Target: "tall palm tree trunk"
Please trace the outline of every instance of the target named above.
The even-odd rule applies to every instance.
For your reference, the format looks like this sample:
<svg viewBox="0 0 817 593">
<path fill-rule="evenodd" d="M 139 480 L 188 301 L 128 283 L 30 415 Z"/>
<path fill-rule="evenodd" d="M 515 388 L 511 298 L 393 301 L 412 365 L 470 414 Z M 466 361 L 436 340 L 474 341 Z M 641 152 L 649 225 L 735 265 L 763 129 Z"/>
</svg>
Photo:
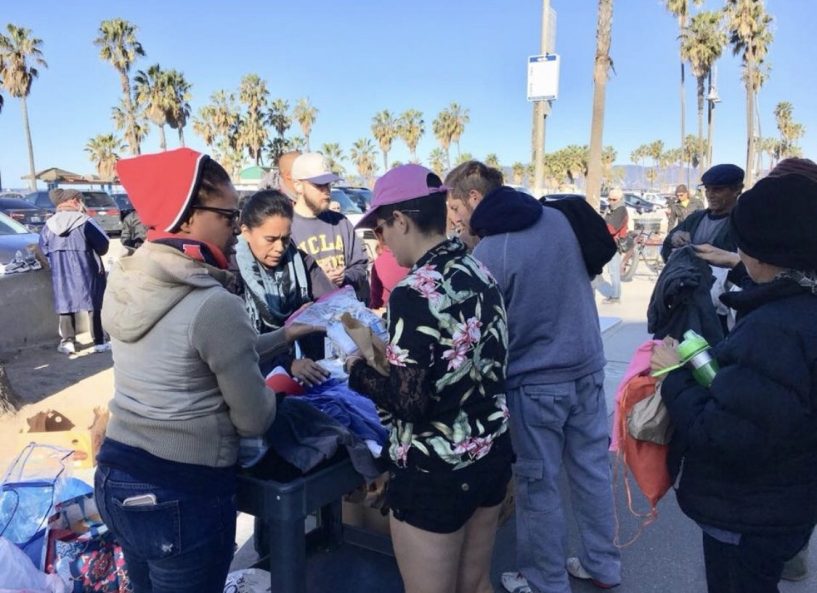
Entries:
<svg viewBox="0 0 817 593">
<path fill-rule="evenodd" d="M 599 0 L 597 42 L 594 69 L 594 88 L 591 131 L 588 160 L 588 170 L 586 182 L 586 193 L 588 201 L 594 208 L 598 209 L 600 200 L 602 169 L 602 142 L 605 105 L 606 84 L 610 65 L 609 54 L 611 39 L 613 0 Z"/>
<path fill-rule="evenodd" d="M 417 163 L 416 151 L 416 147 L 411 149 L 411 162 L 413 163 Z"/>
<path fill-rule="evenodd" d="M 383 150 L 384 168 L 384 175 L 388 170 L 388 155 L 387 151 Z"/>
<path fill-rule="evenodd" d="M 181 147 L 185 147 L 185 142 L 184 137 L 183 126 L 179 126 L 178 131 L 179 140 L 180 144 Z"/>
<path fill-rule="evenodd" d="M 310 136 L 309 134 L 305 134 L 305 138 L 306 152 L 311 152 L 310 141 Z"/>
<path fill-rule="evenodd" d="M 747 145 L 745 183 L 745 187 L 750 188 L 754 185 L 755 145 L 754 122 L 754 93 L 750 76 L 746 84 L 746 107 L 747 129 Z"/>
<path fill-rule="evenodd" d="M 120 82 L 124 100 L 124 104 L 126 112 L 127 121 L 126 138 L 132 155 L 136 155 L 140 154 L 140 147 L 135 132 L 135 119 L 134 108 L 131 94 L 129 78 L 126 72 L 120 70 Z"/>
<path fill-rule="evenodd" d="M 703 146 L 704 133 L 703 130 L 705 91 L 705 83 L 704 76 L 697 77 L 697 120 L 698 128 L 697 135 L 699 143 L 699 146 Z M 701 162 L 705 162 L 705 158 L 701 158 Z M 706 157 L 703 153 L 701 157 Z"/>
<path fill-rule="evenodd" d="M 680 69 L 680 85 L 679 89 L 681 110 L 680 115 L 680 134 L 681 142 L 680 146 L 683 147 L 686 134 L 685 127 L 685 94 L 684 90 L 685 84 L 685 67 L 682 48 L 679 45 Z M 686 27 L 685 17 L 678 16 L 679 28 L 682 34 L 685 31 Z M 689 186 L 689 179 L 688 170 L 685 171 L 686 183 Z"/>
<path fill-rule="evenodd" d="M 712 160 L 712 146 L 714 122 L 714 110 L 715 104 L 711 101 L 707 101 L 707 137 L 705 157 L 705 161 L 703 169 L 706 170 L 711 166 Z M 708 85 L 710 93 L 712 92 L 712 72 L 710 68 L 708 75 Z"/>
<path fill-rule="evenodd" d="M 160 134 L 160 147 L 162 151 L 166 151 L 167 147 L 165 131 L 164 125 L 159 125 L 161 126 L 158 126 Z"/>
<path fill-rule="evenodd" d="M 20 97 L 24 129 L 26 137 L 29 162 L 29 173 L 30 175 L 29 186 L 32 191 L 36 190 L 35 167 L 33 146 L 31 136 L 28 113 L 27 106 L 27 100 L 25 96 Z"/>
</svg>

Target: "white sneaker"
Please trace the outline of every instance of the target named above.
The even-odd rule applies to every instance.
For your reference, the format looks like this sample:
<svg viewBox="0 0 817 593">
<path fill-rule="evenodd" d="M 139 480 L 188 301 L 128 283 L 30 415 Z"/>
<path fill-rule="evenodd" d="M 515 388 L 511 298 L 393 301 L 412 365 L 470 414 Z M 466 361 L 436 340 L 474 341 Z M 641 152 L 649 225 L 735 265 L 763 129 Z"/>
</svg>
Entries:
<svg viewBox="0 0 817 593">
<path fill-rule="evenodd" d="M 57 351 L 61 353 L 69 355 L 76 353 L 76 349 L 73 341 L 68 340 L 61 342 L 58 346 Z"/>
<path fill-rule="evenodd" d="M 111 350 L 111 346 L 110 342 L 106 342 L 102 344 L 93 345 L 93 352 L 98 353 L 107 352 Z"/>
<path fill-rule="evenodd" d="M 504 572 L 501 576 L 501 582 L 503 587 L 510 593 L 533 593 L 525 577 L 519 572 Z"/>
<path fill-rule="evenodd" d="M 573 577 L 580 580 L 585 580 L 590 582 L 596 587 L 600 589 L 611 589 L 618 586 L 620 583 L 605 583 L 598 580 L 588 573 L 577 557 L 568 557 L 566 563 L 566 568 L 568 573 Z"/>
</svg>

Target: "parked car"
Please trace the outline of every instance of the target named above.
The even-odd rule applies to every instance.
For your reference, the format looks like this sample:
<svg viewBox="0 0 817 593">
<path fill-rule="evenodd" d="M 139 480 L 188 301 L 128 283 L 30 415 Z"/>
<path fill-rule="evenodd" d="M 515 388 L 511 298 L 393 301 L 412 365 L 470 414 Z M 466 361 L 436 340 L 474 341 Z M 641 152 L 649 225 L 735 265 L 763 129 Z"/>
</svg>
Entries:
<svg viewBox="0 0 817 593">
<path fill-rule="evenodd" d="M 50 198 L 48 191 L 39 190 L 27 194 L 24 199 L 37 207 L 50 212 L 51 213 L 55 212 L 55 207 Z"/>
<path fill-rule="evenodd" d="M 51 213 L 34 205 L 25 199 L 14 197 L 8 197 L 0 196 L 0 212 L 2 212 L 19 223 L 27 227 L 32 231 L 38 233 L 42 228 Z"/>
<path fill-rule="evenodd" d="M 373 193 L 369 188 L 356 186 L 336 186 L 332 189 L 336 189 L 342 191 L 364 212 L 368 209 L 373 199 Z"/>
<path fill-rule="evenodd" d="M 83 196 L 83 201 L 88 215 L 96 219 L 100 226 L 109 234 L 116 233 L 120 233 L 122 228 L 122 222 L 120 216 L 120 210 L 113 198 L 107 192 L 99 191 L 83 190 L 81 192 Z"/>
<path fill-rule="evenodd" d="M 2 191 L 4 192 L 0 192 L 0 198 L 11 198 L 24 199 L 24 194 L 20 192 L 14 191 Z"/>
<path fill-rule="evenodd" d="M 124 220 L 125 216 L 131 212 L 134 211 L 134 207 L 130 201 L 127 193 L 112 193 L 111 196 L 119 209 L 120 213 L 120 219 Z"/>
<path fill-rule="evenodd" d="M 332 188 L 331 193 L 331 200 L 340 204 L 340 212 L 345 215 L 353 225 L 357 224 L 363 217 L 364 209 L 361 209 L 355 201 L 344 190 L 337 188 Z M 378 243 L 373 231 L 370 229 L 357 229 L 356 234 L 364 243 L 365 249 L 370 260 L 373 261 L 376 256 L 376 248 Z"/>
<path fill-rule="evenodd" d="M 629 192 L 625 192 L 623 196 L 624 201 L 627 207 L 634 210 L 639 214 L 652 212 L 657 208 L 655 204 L 634 193 Z"/>
<path fill-rule="evenodd" d="M 15 256 L 18 251 L 25 251 L 31 245 L 37 245 L 39 241 L 39 235 L 31 232 L 28 228 L 6 215 L 0 212 L 0 264 L 8 264 Z"/>
</svg>

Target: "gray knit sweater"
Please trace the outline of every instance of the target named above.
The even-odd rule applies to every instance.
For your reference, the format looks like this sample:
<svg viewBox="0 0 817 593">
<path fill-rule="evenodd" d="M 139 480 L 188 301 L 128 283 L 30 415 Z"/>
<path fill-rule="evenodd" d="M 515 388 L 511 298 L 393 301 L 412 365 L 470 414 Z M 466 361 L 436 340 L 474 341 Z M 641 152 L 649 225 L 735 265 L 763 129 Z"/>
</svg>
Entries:
<svg viewBox="0 0 817 593">
<path fill-rule="evenodd" d="M 231 279 L 229 273 L 193 260 L 173 247 L 147 242 L 132 256 L 120 259 L 110 274 L 102 312 L 103 327 L 111 336 L 114 365 L 115 392 L 110 407 L 112 415 L 106 435 L 121 443 L 142 449 L 158 457 L 179 462 L 222 468 L 236 463 L 240 436 L 258 436 L 268 428 L 275 416 L 275 396 L 266 387 L 258 366 L 257 337 L 240 298 L 229 293 L 223 286 Z M 267 339 L 279 342 L 266 350 L 286 349 L 282 332 Z"/>
</svg>

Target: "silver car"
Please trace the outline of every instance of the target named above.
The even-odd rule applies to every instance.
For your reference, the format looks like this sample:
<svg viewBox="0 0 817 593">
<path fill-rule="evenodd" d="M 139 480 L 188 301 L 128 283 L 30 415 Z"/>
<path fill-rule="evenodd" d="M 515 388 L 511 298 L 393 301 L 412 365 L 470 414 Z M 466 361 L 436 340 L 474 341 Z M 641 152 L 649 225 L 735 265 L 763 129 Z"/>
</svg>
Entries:
<svg viewBox="0 0 817 593">
<path fill-rule="evenodd" d="M 39 240 L 39 235 L 33 233 L 24 226 L 4 214 L 0 213 L 0 264 L 7 264 L 14 258 L 16 253 L 20 251 L 24 253 L 29 245 L 37 245 Z"/>
</svg>

